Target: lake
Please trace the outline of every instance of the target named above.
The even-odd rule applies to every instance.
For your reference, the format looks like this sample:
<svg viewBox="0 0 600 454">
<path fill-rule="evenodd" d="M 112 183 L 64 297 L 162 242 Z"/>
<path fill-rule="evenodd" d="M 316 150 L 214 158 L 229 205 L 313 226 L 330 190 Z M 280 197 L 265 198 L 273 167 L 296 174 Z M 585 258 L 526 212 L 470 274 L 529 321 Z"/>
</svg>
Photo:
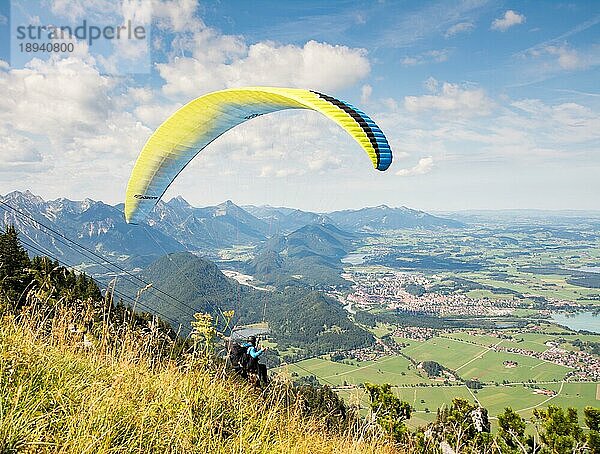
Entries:
<svg viewBox="0 0 600 454">
<path fill-rule="evenodd" d="M 341 259 L 341 262 L 353 265 L 359 265 L 364 263 L 366 258 L 367 254 L 359 253 L 351 253 Z"/>
<path fill-rule="evenodd" d="M 596 333 L 600 333 L 600 316 L 595 315 L 591 312 L 566 313 L 562 312 L 556 312 L 551 314 L 551 319 L 556 323 L 566 326 L 573 330 L 584 330 Z"/>
<path fill-rule="evenodd" d="M 600 267 L 596 266 L 584 266 L 577 269 L 580 271 L 592 273 L 600 273 Z"/>
</svg>

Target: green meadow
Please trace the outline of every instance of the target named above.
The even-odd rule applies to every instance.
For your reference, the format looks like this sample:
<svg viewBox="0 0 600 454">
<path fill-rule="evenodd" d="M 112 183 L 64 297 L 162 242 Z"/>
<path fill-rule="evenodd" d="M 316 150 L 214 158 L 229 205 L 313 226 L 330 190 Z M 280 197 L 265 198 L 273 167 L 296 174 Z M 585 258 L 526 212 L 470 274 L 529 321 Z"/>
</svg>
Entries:
<svg viewBox="0 0 600 454">
<path fill-rule="evenodd" d="M 572 407 L 578 409 L 580 416 L 585 406 L 600 406 L 600 400 L 597 394 L 598 383 L 557 383 L 540 386 L 540 388 L 550 389 L 560 393 L 554 396 L 548 396 L 536 393 L 535 389 L 522 385 L 509 385 L 487 386 L 473 393 L 464 386 L 404 387 L 394 388 L 395 392 L 401 399 L 410 403 L 414 410 L 409 423 L 410 427 L 418 427 L 434 420 L 436 409 L 449 404 L 453 398 L 463 398 L 472 402 L 476 400 L 487 410 L 493 422 L 498 414 L 502 413 L 506 407 L 511 407 L 523 417 L 528 420 L 532 417 L 534 408 L 545 407 L 550 404 L 566 407 Z M 359 404 L 363 410 L 368 408 L 369 400 L 364 390 L 359 388 L 350 390 L 342 390 L 338 392 L 345 401 L 351 404 Z"/>
<path fill-rule="evenodd" d="M 501 382 L 505 380 L 509 382 L 525 382 L 529 380 L 538 381 L 557 381 L 563 379 L 566 373 L 572 369 L 535 358 L 511 353 L 488 351 L 459 368 L 457 371 L 464 379 L 477 379 L 483 382 Z M 506 360 L 517 363 L 516 367 L 508 367 L 503 364 Z"/>
<path fill-rule="evenodd" d="M 453 398 L 463 398 L 472 402 L 476 399 L 488 411 L 493 424 L 498 414 L 503 412 L 506 407 L 511 407 L 527 420 L 532 417 L 534 408 L 543 407 L 552 404 L 564 407 L 572 407 L 578 409 L 580 416 L 585 406 L 600 406 L 600 400 L 597 395 L 597 383 L 556 383 L 539 387 L 560 392 L 555 396 L 548 396 L 536 393 L 534 389 L 523 385 L 493 386 L 487 386 L 472 394 L 464 385 L 454 386 L 415 387 L 410 388 L 402 387 L 393 389 L 402 400 L 409 402 L 414 410 L 409 423 L 411 427 L 422 426 L 435 419 L 436 409 L 449 404 Z M 366 409 L 370 403 L 364 389 L 339 390 L 340 395 L 347 402 L 353 404 L 360 404 L 362 409 Z"/>
<path fill-rule="evenodd" d="M 323 383 L 332 386 L 355 385 L 354 389 L 339 389 L 339 394 L 349 403 L 359 404 L 365 410 L 368 406 L 368 399 L 360 385 L 367 382 L 380 384 L 389 383 L 400 398 L 410 403 L 415 410 L 410 425 L 415 427 L 434 420 L 436 409 L 458 397 L 477 401 L 489 411 L 492 417 L 500 413 L 509 405 L 527 419 L 531 417 L 533 408 L 551 403 L 583 409 L 586 405 L 598 405 L 597 383 L 562 383 L 569 368 L 528 356 L 511 353 L 494 351 L 491 347 L 497 345 L 522 348 L 534 351 L 546 350 L 545 342 L 562 337 L 569 339 L 582 338 L 588 340 L 596 339 L 594 335 L 557 336 L 557 334 L 512 332 L 513 339 L 509 340 L 470 331 L 450 333 L 424 341 L 401 338 L 394 338 L 395 342 L 407 345 L 401 352 L 418 362 L 429 360 L 438 362 L 446 367 L 455 371 L 464 379 L 478 379 L 486 385 L 480 390 L 469 390 L 463 383 L 445 382 L 440 379 L 430 379 L 403 356 L 388 356 L 375 361 L 346 360 L 342 363 L 329 361 L 326 357 L 307 359 L 278 369 L 298 377 L 314 375 Z M 554 397 L 542 394 L 533 388 L 552 390 L 558 393 Z M 516 363 L 516 367 L 506 367 L 505 360 Z"/>
<path fill-rule="evenodd" d="M 466 343 L 451 339 L 442 337 L 435 337 L 424 342 L 416 343 L 409 346 L 403 349 L 403 353 L 409 356 L 419 362 L 424 361 L 435 361 L 452 370 L 456 370 L 472 359 L 481 355 L 488 351 L 488 347 Z"/>
<path fill-rule="evenodd" d="M 301 377 L 314 374 L 322 383 L 332 385 L 358 385 L 366 382 L 379 384 L 388 383 L 395 385 L 412 385 L 431 381 L 419 375 L 416 368 L 406 358 L 399 356 L 392 356 L 375 361 L 363 361 L 359 362 L 353 361 L 351 365 L 327 360 L 322 358 L 314 358 L 285 366 L 278 370 L 286 370 L 291 374 L 296 374 Z"/>
</svg>

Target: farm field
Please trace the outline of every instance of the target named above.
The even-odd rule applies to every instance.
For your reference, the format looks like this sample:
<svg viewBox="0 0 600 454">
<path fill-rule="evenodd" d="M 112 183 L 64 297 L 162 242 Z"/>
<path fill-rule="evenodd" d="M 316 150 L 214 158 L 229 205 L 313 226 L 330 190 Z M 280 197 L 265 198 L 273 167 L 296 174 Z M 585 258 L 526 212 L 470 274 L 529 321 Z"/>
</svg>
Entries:
<svg viewBox="0 0 600 454">
<path fill-rule="evenodd" d="M 513 340 L 504 340 L 501 345 L 508 348 L 517 348 L 540 352 L 546 351 L 549 347 L 544 344 L 550 341 L 555 341 L 561 336 L 547 334 L 525 333 L 511 333 L 513 337 Z"/>
<path fill-rule="evenodd" d="M 545 341 L 554 339 L 558 336 L 524 333 L 519 335 L 516 340 L 523 339 L 522 343 L 486 335 L 472 334 L 465 332 L 457 332 L 430 339 L 424 342 L 412 344 L 401 351 L 417 361 L 435 361 L 457 372 L 463 379 L 477 379 L 483 382 L 497 382 L 555 381 L 562 380 L 571 369 L 567 367 L 551 363 L 540 359 L 508 352 L 495 351 L 490 348 L 494 345 L 511 348 L 518 348 L 535 351 L 545 351 L 548 347 L 544 346 Z M 517 364 L 512 367 L 507 367 L 504 362 L 511 362 Z"/>
<path fill-rule="evenodd" d="M 476 396 L 483 406 L 487 408 L 491 415 L 496 415 L 502 412 L 508 405 L 528 420 L 533 414 L 533 407 L 544 407 L 551 404 L 563 407 L 570 407 L 578 409 L 581 417 L 583 408 L 588 405 L 598 406 L 600 401 L 596 399 L 597 383 L 570 383 L 566 382 L 541 385 L 540 387 L 557 392 L 556 396 L 548 396 L 537 394 L 530 388 L 521 385 L 499 386 L 486 387 L 479 391 Z"/>
<path fill-rule="evenodd" d="M 490 348 L 479 345 L 475 345 L 443 337 L 435 337 L 424 342 L 412 344 L 401 351 L 418 362 L 425 361 L 435 361 L 452 370 L 456 370 L 465 365 L 466 362 L 488 351 Z"/>
<path fill-rule="evenodd" d="M 314 358 L 288 365 L 277 370 L 282 370 L 286 368 L 289 373 L 294 373 L 301 377 L 313 374 L 323 383 L 331 385 L 358 385 L 366 382 L 379 384 L 388 383 L 394 385 L 410 385 L 431 382 L 428 378 L 421 377 L 407 359 L 400 356 L 393 356 L 374 361 L 353 362 L 353 365 L 330 361 L 322 358 Z"/>
<path fill-rule="evenodd" d="M 599 405 L 597 398 L 597 383 L 562 383 L 563 378 L 570 368 L 547 362 L 537 358 L 511 353 L 494 351 L 489 346 L 497 345 L 521 348 L 540 352 L 547 349 L 545 342 L 559 338 L 595 340 L 598 336 L 576 334 L 569 336 L 544 333 L 522 333 L 506 330 L 515 340 L 502 339 L 470 330 L 450 333 L 424 341 L 402 338 L 394 338 L 395 342 L 407 345 L 401 351 L 418 362 L 428 360 L 435 361 L 457 372 L 464 379 L 476 379 L 489 384 L 478 390 L 470 390 L 463 384 L 444 383 L 439 379 L 429 379 L 423 371 L 418 371 L 408 359 L 401 356 L 388 356 L 375 361 L 345 361 L 351 364 L 330 361 L 324 358 L 314 358 L 284 367 L 287 372 L 303 376 L 314 374 L 321 382 L 332 386 L 359 385 L 366 382 L 380 384 L 389 383 L 400 398 L 410 403 L 416 411 L 408 424 L 415 427 L 431 421 L 435 418 L 435 410 L 445 404 L 449 404 L 455 396 L 478 401 L 494 417 L 509 406 L 527 418 L 531 417 L 533 408 L 551 403 L 581 409 L 588 405 Z M 353 389 L 342 389 L 337 392 L 349 403 L 359 403 L 362 409 L 368 408 L 368 398 L 363 389 L 358 387 Z M 558 392 L 555 396 L 536 393 L 534 387 Z M 506 367 L 505 360 L 516 363 L 516 367 Z"/>
<path fill-rule="evenodd" d="M 600 342 L 600 334 L 585 334 L 570 332 L 565 333 L 561 334 L 561 338 L 562 337 L 568 341 L 573 341 L 577 339 L 582 340 L 580 341 L 595 342 Z"/>
<path fill-rule="evenodd" d="M 534 408 L 539 407 L 543 408 L 551 404 L 563 407 L 572 407 L 578 410 L 580 417 L 585 406 L 600 406 L 600 401 L 596 397 L 598 383 L 557 383 L 542 386 L 543 388 L 561 392 L 553 397 L 535 393 L 533 389 L 520 385 L 500 386 L 487 386 L 473 394 L 464 386 L 446 386 L 399 388 L 394 388 L 394 392 L 401 399 L 410 403 L 414 410 L 408 425 L 412 427 L 418 427 L 434 420 L 437 408 L 450 404 L 453 398 L 463 398 L 472 402 L 476 399 L 488 411 L 493 423 L 498 414 L 502 413 L 506 407 L 511 407 L 527 420 L 532 417 Z M 369 402 L 368 397 L 363 389 L 339 390 L 339 394 L 347 403 L 354 404 L 360 403 L 362 409 L 368 408 Z"/>
<path fill-rule="evenodd" d="M 488 351 L 480 356 L 475 358 L 469 363 L 464 365 L 456 370 L 464 379 L 477 379 L 483 382 L 501 382 L 505 380 L 509 382 L 542 381 L 561 380 L 571 369 L 567 367 L 554 364 L 535 358 L 511 353 Z M 503 364 L 508 361 L 516 363 L 516 367 L 508 367 Z"/>
<path fill-rule="evenodd" d="M 423 341 L 401 338 L 393 338 L 397 343 L 408 344 L 401 352 L 416 361 L 435 361 L 456 372 L 464 379 L 476 379 L 485 383 L 561 381 L 571 369 L 536 358 L 519 354 L 492 350 L 490 346 L 497 345 L 542 351 L 545 347 L 543 341 L 555 338 L 555 336 L 540 334 L 520 334 L 521 343 L 485 335 L 477 335 L 459 332 Z M 323 358 L 313 358 L 286 366 L 289 372 L 302 376 L 313 374 L 324 382 L 334 385 L 350 384 L 355 385 L 366 382 L 377 383 L 388 383 L 395 386 L 410 385 L 422 383 L 437 383 L 417 370 L 408 359 L 401 356 L 388 356 L 375 361 L 357 361 L 333 362 Z M 477 345 L 472 342 L 484 344 Z M 508 366 L 509 361 L 513 366 Z"/>
<path fill-rule="evenodd" d="M 484 334 L 474 333 L 468 332 L 455 332 L 443 335 L 443 337 L 462 341 L 477 344 L 488 347 L 497 344 L 502 340 L 496 337 Z"/>
<path fill-rule="evenodd" d="M 572 407 L 581 409 L 587 405 L 598 407 L 600 407 L 600 383 L 565 383 L 562 391 L 552 401 L 553 404 L 565 407 Z M 558 388 L 558 386 L 554 384 L 554 388 Z"/>
<path fill-rule="evenodd" d="M 470 274 L 465 272 L 464 278 L 476 280 L 477 282 L 495 287 L 506 288 L 522 293 L 534 293 L 539 294 L 548 298 L 559 299 L 563 299 L 573 301 L 581 298 L 584 302 L 594 302 L 589 298 L 590 295 L 598 293 L 597 289 L 587 289 L 567 283 L 566 276 L 556 275 L 542 275 L 538 274 L 514 272 L 509 279 L 505 280 L 492 279 L 479 273 Z"/>
<path fill-rule="evenodd" d="M 562 388 L 561 392 L 553 397 L 535 393 L 533 389 L 520 385 L 484 387 L 475 394 L 471 394 L 465 386 L 446 386 L 399 388 L 393 390 L 399 398 L 410 403 L 414 410 L 413 414 L 408 422 L 409 427 L 422 426 L 434 420 L 437 408 L 450 404 L 453 398 L 463 398 L 472 402 L 476 400 L 487 410 L 494 425 L 498 414 L 502 413 L 506 407 L 511 407 L 527 420 L 533 416 L 533 408 L 546 406 L 552 404 L 564 407 L 571 407 L 577 409 L 581 418 L 584 406 L 600 406 L 600 400 L 596 399 L 598 383 L 559 383 L 542 386 L 543 388 L 558 391 Z M 360 403 L 362 409 L 368 408 L 369 402 L 368 397 L 362 388 L 352 390 L 339 390 L 339 394 L 347 403 L 354 404 Z"/>
<path fill-rule="evenodd" d="M 544 352 L 549 348 L 545 343 L 549 341 L 554 341 L 562 336 L 557 335 L 530 333 L 520 333 L 507 330 L 504 334 L 513 336 L 513 339 L 500 339 L 494 336 L 484 334 L 469 332 L 456 332 L 448 334 L 444 334 L 443 337 L 454 339 L 486 346 L 494 345 L 500 343 L 499 345 L 506 348 L 516 348 L 539 352 Z"/>
<path fill-rule="evenodd" d="M 393 336 L 392 339 L 399 345 L 403 345 L 407 347 L 410 346 L 416 346 L 420 345 L 423 341 L 403 337 L 399 337 Z"/>
<path fill-rule="evenodd" d="M 459 397 L 466 399 L 473 400 L 468 390 L 465 386 L 435 386 L 433 387 L 394 388 L 393 391 L 399 398 L 410 403 L 414 410 L 415 410 L 407 424 L 412 427 L 422 426 L 434 420 L 435 418 L 436 410 L 442 406 L 451 402 L 453 398 Z M 356 389 L 352 390 L 341 390 L 337 392 L 348 404 L 360 404 L 360 409 L 367 409 L 369 405 L 369 399 L 364 389 Z"/>
</svg>

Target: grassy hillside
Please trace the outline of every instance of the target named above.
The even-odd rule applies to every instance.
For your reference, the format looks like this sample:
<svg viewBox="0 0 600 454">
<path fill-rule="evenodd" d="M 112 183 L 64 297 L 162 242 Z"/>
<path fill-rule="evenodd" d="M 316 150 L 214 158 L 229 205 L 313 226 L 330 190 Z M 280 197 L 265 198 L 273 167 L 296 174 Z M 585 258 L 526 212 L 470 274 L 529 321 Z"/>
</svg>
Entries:
<svg viewBox="0 0 600 454">
<path fill-rule="evenodd" d="M 303 288 L 289 288 L 281 291 L 265 292 L 242 285 L 224 276 L 215 264 L 190 253 L 175 253 L 161 258 L 145 269 L 143 273 L 145 279 L 178 300 L 173 300 L 155 292 L 145 292 L 140 299 L 147 307 L 156 310 L 181 324 L 181 334 L 188 335 L 193 312 L 210 312 L 218 320 L 223 321 L 216 309 L 235 310 L 233 324 L 238 325 L 260 322 L 265 318 L 271 328 L 271 333 L 281 350 L 289 347 L 302 348 L 304 356 L 320 354 L 341 349 L 351 349 L 372 344 L 373 336 L 349 320 L 347 313 L 337 301 Z M 135 288 L 128 292 L 135 295 Z"/>
<path fill-rule="evenodd" d="M 247 271 L 258 277 L 263 281 L 281 288 L 289 286 L 328 287 L 332 285 L 347 286 L 348 282 L 341 277 L 342 269 L 342 263 L 340 259 L 353 249 L 352 241 L 356 238 L 354 234 L 345 232 L 330 224 L 311 224 L 298 229 L 286 235 L 275 235 L 258 251 L 253 260 L 248 263 Z"/>
<path fill-rule="evenodd" d="M 85 348 L 77 334 L 71 333 L 69 317 L 56 317 L 50 326 L 45 322 L 5 315 L 0 322 L 0 452 L 157 452 L 187 452 L 210 453 L 253 452 L 311 453 L 394 452 L 383 440 L 369 442 L 360 439 L 355 434 L 339 435 L 328 432 L 320 421 L 302 416 L 298 405 L 286 406 L 286 395 L 275 387 L 263 394 L 224 374 L 216 368 L 170 362 L 157 362 L 148 351 L 146 342 L 131 332 L 123 331 L 118 348 L 99 339 L 92 339 L 93 346 Z"/>
<path fill-rule="evenodd" d="M 142 274 L 145 280 L 152 283 L 166 293 L 177 299 L 167 298 L 161 293 L 149 291 L 143 294 L 140 299 L 148 307 L 167 315 L 181 325 L 183 335 L 187 335 L 194 312 L 212 313 L 216 318 L 218 314 L 217 308 L 224 310 L 234 309 L 237 317 L 243 317 L 235 322 L 250 323 L 260 321 L 262 305 L 254 304 L 258 294 L 252 289 L 225 277 L 214 263 L 196 256 L 188 252 L 181 252 L 163 256 L 145 268 Z M 130 289 L 128 294 L 135 294 L 136 289 Z"/>
</svg>

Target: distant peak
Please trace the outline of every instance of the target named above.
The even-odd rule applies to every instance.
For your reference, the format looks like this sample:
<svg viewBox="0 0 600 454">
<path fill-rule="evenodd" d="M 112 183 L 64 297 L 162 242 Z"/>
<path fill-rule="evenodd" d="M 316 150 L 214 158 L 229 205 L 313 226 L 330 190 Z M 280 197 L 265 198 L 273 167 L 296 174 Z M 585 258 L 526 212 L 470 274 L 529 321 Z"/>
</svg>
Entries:
<svg viewBox="0 0 600 454">
<path fill-rule="evenodd" d="M 180 195 L 177 196 L 172 198 L 168 203 L 168 205 L 180 207 L 187 207 L 192 206 Z"/>
<path fill-rule="evenodd" d="M 24 192 L 18 191 L 13 191 L 9 193 L 5 196 L 5 199 L 17 199 L 21 198 L 32 202 L 38 204 L 44 203 L 44 199 L 34 194 L 28 190 Z"/>
<path fill-rule="evenodd" d="M 227 200 L 218 205 L 221 207 L 237 207 L 237 205 L 231 200 Z"/>
</svg>

